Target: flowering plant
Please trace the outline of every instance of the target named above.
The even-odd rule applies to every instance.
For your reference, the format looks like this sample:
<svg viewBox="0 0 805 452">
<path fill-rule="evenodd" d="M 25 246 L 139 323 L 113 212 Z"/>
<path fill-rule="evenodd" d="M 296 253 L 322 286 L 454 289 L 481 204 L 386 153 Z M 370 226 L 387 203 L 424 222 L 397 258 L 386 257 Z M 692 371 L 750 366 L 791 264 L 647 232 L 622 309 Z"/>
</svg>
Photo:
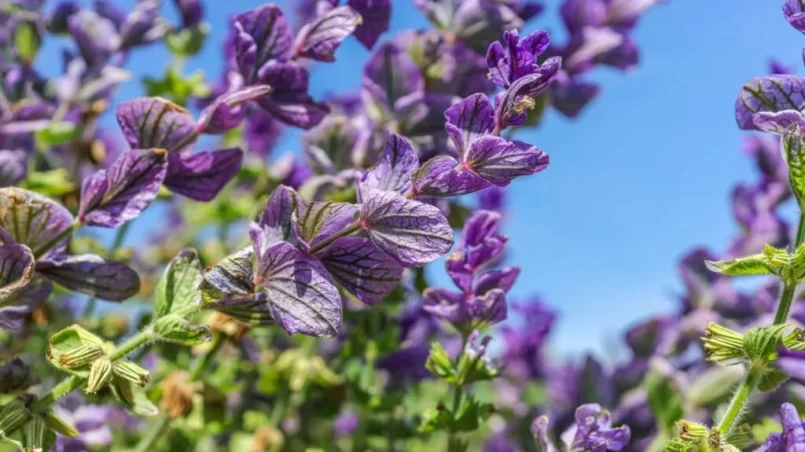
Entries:
<svg viewBox="0 0 805 452">
<path fill-rule="evenodd" d="M 559 45 L 544 31 L 521 31 L 543 12 L 539 3 L 522 0 L 414 0 L 431 28 L 393 33 L 391 0 L 304 0 L 294 11 L 269 3 L 232 16 L 223 44 L 221 77 L 211 82 L 200 72 L 186 74 L 185 65 L 205 49 L 209 29 L 199 0 L 175 0 L 176 22 L 163 17 L 168 7 L 157 0 L 140 0 L 127 12 L 116 2 L 96 0 L 90 9 L 71 1 L 11 0 L 0 5 L 0 449 L 17 450 L 507 450 L 798 450 L 805 446 L 799 393 L 805 380 L 805 336 L 798 284 L 805 278 L 805 220 L 790 228 L 782 212 L 788 202 L 805 207 L 805 161 L 802 157 L 805 102 L 805 77 L 779 73 L 750 80 L 739 93 L 735 115 L 740 128 L 772 134 L 750 138 L 748 149 L 763 174 L 760 182 L 735 188 L 732 209 L 743 231 L 722 254 L 696 248 L 680 262 L 684 288 L 679 313 L 647 319 L 626 332 L 631 358 L 612 370 L 591 355 L 579 363 L 548 360 L 544 346 L 556 315 L 540 301 L 509 302 L 521 269 L 507 262 L 505 191 L 514 180 L 550 170 L 548 153 L 516 137 L 520 130 L 538 127 L 548 108 L 574 119 L 601 91 L 586 75 L 601 65 L 627 71 L 639 62 L 631 31 L 654 0 L 564 0 L 559 10 L 568 39 Z M 311 93 L 311 73 L 339 57 L 339 47 L 352 36 L 369 54 L 358 91 L 321 98 Z M 117 89 L 131 78 L 129 56 L 164 44 L 172 57 L 162 77 L 142 78 L 143 96 L 120 100 Z M 51 77 L 41 70 L 43 45 L 65 45 L 63 71 Z M 782 6 L 785 19 L 805 32 L 805 6 L 794 0 Z M 768 275 L 773 281 L 749 291 L 732 283 L 733 276 Z M 278 142 L 296 132 L 300 153 L 275 156 Z M 452 287 L 433 283 L 443 267 Z"/>
</svg>

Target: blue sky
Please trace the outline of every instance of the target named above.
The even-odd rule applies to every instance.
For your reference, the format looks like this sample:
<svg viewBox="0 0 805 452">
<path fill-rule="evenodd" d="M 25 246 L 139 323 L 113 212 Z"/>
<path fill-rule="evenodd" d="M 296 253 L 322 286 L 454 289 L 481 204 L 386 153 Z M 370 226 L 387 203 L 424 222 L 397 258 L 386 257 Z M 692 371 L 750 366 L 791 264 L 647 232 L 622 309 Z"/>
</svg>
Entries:
<svg viewBox="0 0 805 452">
<path fill-rule="evenodd" d="M 741 85 L 751 77 L 766 74 L 770 56 L 801 69 L 801 52 L 805 38 L 787 24 L 780 10 L 781 1 L 733 0 L 692 1 L 674 0 L 654 8 L 641 21 L 634 35 L 642 53 L 640 65 L 628 74 L 602 69 L 589 76 L 603 85 L 602 95 L 573 122 L 549 112 L 540 130 L 518 134 L 519 139 L 538 145 L 552 156 L 551 166 L 543 173 L 516 181 L 508 190 L 511 210 L 506 230 L 510 238 L 510 262 L 521 265 L 522 273 L 512 292 L 516 298 L 538 295 L 562 313 L 553 341 L 558 352 L 577 352 L 592 348 L 599 351 L 618 340 L 626 325 L 645 316 L 674 309 L 673 294 L 679 287 L 675 262 L 688 248 L 701 243 L 720 251 L 736 230 L 728 202 L 730 189 L 736 182 L 755 178 L 751 164 L 740 149 L 741 133 L 734 123 L 733 104 Z M 359 70 L 370 54 L 351 39 L 336 53 L 337 63 L 319 66 L 312 74 L 312 93 L 346 92 L 359 87 Z M 226 33 L 228 16 L 264 3 L 251 0 L 207 1 L 207 18 L 213 28 L 207 53 L 188 62 L 188 71 L 200 67 L 216 78 L 221 67 L 218 43 Z M 164 49 L 135 53 L 128 67 L 137 75 L 160 76 L 168 56 Z M 393 31 L 427 25 L 408 0 L 394 0 Z M 546 28 L 556 40 L 564 40 L 557 13 L 558 1 L 548 1 L 546 13 L 526 29 Z M 278 151 L 299 151 L 295 135 L 282 143 Z M 138 94 L 136 83 L 130 83 L 120 92 L 121 99 Z M 51 47 L 43 58 L 56 56 Z M 127 8 L 134 1 L 120 1 Z M 294 2 L 277 2 L 286 7 Z"/>
</svg>

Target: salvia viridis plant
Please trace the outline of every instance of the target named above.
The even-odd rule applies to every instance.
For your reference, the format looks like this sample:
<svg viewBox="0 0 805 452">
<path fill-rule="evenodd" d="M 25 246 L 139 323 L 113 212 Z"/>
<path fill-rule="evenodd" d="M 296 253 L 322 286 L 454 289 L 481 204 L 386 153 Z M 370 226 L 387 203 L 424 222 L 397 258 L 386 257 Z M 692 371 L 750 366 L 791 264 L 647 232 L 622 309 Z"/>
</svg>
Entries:
<svg viewBox="0 0 805 452">
<path fill-rule="evenodd" d="M 573 120 L 601 93 L 590 74 L 603 67 L 623 71 L 637 67 L 640 52 L 632 34 L 639 20 L 659 0 L 563 0 L 559 5 L 561 35 L 537 29 L 544 5 L 528 0 L 412 0 L 303 0 L 278 4 L 250 2 L 226 20 L 226 29 L 212 34 L 204 12 L 219 0 L 56 1 L 0 0 L 0 451 L 574 451 L 805 451 L 805 294 L 799 287 L 805 276 L 805 80 L 778 63 L 740 88 L 735 107 L 738 129 L 754 131 L 744 149 L 758 169 L 758 180 L 737 184 L 730 197 L 739 232 L 720 252 L 696 247 L 681 258 L 678 310 L 633 324 L 624 335 L 628 358 L 613 364 L 591 355 L 568 360 L 550 356 L 546 346 L 557 315 L 541 298 L 510 299 L 521 269 L 508 257 L 506 190 L 512 181 L 550 171 L 548 154 L 521 133 L 541 127 L 546 110 Z M 358 89 L 317 96 L 311 89 L 311 76 L 342 56 L 345 40 L 367 54 Z M 779 18 L 805 34 L 805 2 L 786 0 Z M 392 30 L 392 15 L 419 11 L 428 29 Z M 134 60 L 149 54 L 161 76 L 142 76 Z M 224 64 L 212 78 L 197 62 L 210 53 Z M 559 160 L 564 150 L 547 149 Z"/>
</svg>

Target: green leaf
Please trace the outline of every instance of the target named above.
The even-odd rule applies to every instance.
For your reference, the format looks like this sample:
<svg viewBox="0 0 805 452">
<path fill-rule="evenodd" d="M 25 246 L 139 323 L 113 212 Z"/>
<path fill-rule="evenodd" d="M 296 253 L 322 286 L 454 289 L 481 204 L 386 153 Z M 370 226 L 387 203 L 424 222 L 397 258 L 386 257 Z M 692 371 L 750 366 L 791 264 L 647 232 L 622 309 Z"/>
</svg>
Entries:
<svg viewBox="0 0 805 452">
<path fill-rule="evenodd" d="M 453 421 L 450 427 L 452 432 L 471 432 L 477 430 L 482 422 L 488 418 L 494 410 L 491 404 L 481 404 L 470 394 L 467 395 L 457 411 L 453 416 Z"/>
<path fill-rule="evenodd" d="M 451 413 L 445 408 L 440 406 L 439 408 L 433 409 L 428 409 L 423 412 L 421 421 L 419 431 L 423 433 L 429 433 L 441 430 L 448 430 L 450 426 L 452 419 Z"/>
<path fill-rule="evenodd" d="M 165 38 L 166 45 L 174 56 L 180 58 L 189 57 L 197 54 L 202 49 L 207 36 L 209 33 L 209 26 L 203 23 L 194 27 L 182 29 L 177 32 L 169 33 Z"/>
<path fill-rule="evenodd" d="M 155 311 L 156 317 L 162 317 L 181 309 L 198 304 L 200 300 L 200 292 L 198 288 L 202 280 L 202 267 L 197 252 L 192 249 L 185 249 L 172 259 L 162 276 L 156 288 L 155 295 Z"/>
<path fill-rule="evenodd" d="M 669 362 L 655 357 L 651 362 L 649 371 L 645 378 L 644 385 L 647 393 L 649 406 L 657 419 L 660 429 L 665 432 L 672 432 L 677 421 L 681 419 L 684 413 L 682 389 L 672 375 L 674 371 Z"/>
<path fill-rule="evenodd" d="M 681 441 L 677 440 L 674 440 L 669 442 L 664 445 L 662 451 L 665 452 L 687 452 L 691 450 L 692 446 L 688 445 Z"/>
<path fill-rule="evenodd" d="M 791 189 L 801 209 L 805 207 L 805 156 L 803 156 L 803 142 L 801 136 L 801 132 L 797 126 L 795 128 L 786 132 L 783 136 L 781 142 L 783 153 L 788 165 L 789 171 L 789 178 Z"/>
<path fill-rule="evenodd" d="M 725 400 L 729 397 L 737 383 L 743 379 L 745 371 L 739 366 L 717 366 L 708 369 L 695 377 L 692 382 L 686 394 L 687 400 L 701 407 L 712 406 Z"/>
<path fill-rule="evenodd" d="M 79 130 L 76 124 L 69 122 L 62 121 L 62 122 L 51 123 L 48 127 L 35 132 L 35 138 L 39 146 L 46 149 L 55 146 L 65 144 L 78 136 Z"/>
<path fill-rule="evenodd" d="M 744 334 L 743 343 L 745 351 L 748 357 L 753 360 L 759 360 L 770 361 L 776 356 L 777 350 L 782 342 L 782 334 L 787 325 L 784 324 L 761 328 L 751 328 Z"/>
<path fill-rule="evenodd" d="M 205 325 L 196 325 L 192 324 L 182 317 L 177 315 L 170 314 L 156 320 L 154 327 L 154 331 L 161 340 L 178 343 L 191 346 L 207 342 L 211 339 L 211 334 L 209 328 Z"/>
<path fill-rule="evenodd" d="M 707 268 L 714 272 L 732 276 L 755 275 L 764 275 L 775 274 L 774 269 L 769 265 L 767 257 L 761 253 L 749 256 L 729 260 L 719 261 L 705 261 Z"/>
<path fill-rule="evenodd" d="M 438 341 L 434 341 L 431 345 L 430 353 L 426 363 L 426 368 L 441 379 L 449 383 L 457 383 L 458 380 L 455 365 L 447 353 Z"/>
<path fill-rule="evenodd" d="M 47 428 L 55 432 L 68 437 L 76 437 L 80 434 L 76 429 L 58 416 L 52 408 L 50 408 L 42 415 Z"/>
<path fill-rule="evenodd" d="M 110 387 L 115 398 L 127 409 L 135 414 L 143 416 L 153 416 L 158 414 L 159 410 L 146 396 L 143 390 L 135 386 L 129 381 L 114 375 L 111 382 Z"/>
<path fill-rule="evenodd" d="M 21 187 L 34 191 L 49 197 L 60 197 L 75 191 L 76 187 L 72 181 L 70 173 L 65 168 L 59 168 L 46 171 L 34 171 L 30 173 L 27 179 L 20 184 Z"/>
<path fill-rule="evenodd" d="M 484 356 L 478 357 L 472 356 L 466 352 L 462 353 L 457 366 L 457 377 L 459 384 L 464 385 L 482 381 L 488 381 L 493 379 L 500 374 L 500 370 L 495 365 L 491 363 L 488 357 Z"/>
<path fill-rule="evenodd" d="M 88 378 L 91 365 L 97 359 L 105 354 L 105 343 L 99 337 L 77 325 L 72 325 L 52 335 L 45 353 L 48 360 L 54 367 L 77 376 L 84 378 Z"/>
<path fill-rule="evenodd" d="M 771 392 L 775 390 L 785 382 L 788 378 L 787 374 L 776 368 L 772 367 L 763 374 L 758 385 L 758 389 L 763 392 Z"/>
<path fill-rule="evenodd" d="M 35 23 L 28 21 L 18 23 L 14 32 L 14 44 L 17 54 L 22 61 L 28 64 L 33 62 L 41 46 L 41 37 L 38 31 Z"/>
<path fill-rule="evenodd" d="M 25 401 L 21 398 L 18 397 L 11 400 L 1 407 L 0 408 L 0 438 L 9 436 L 23 426 L 31 417 L 31 416 L 26 407 Z"/>
</svg>

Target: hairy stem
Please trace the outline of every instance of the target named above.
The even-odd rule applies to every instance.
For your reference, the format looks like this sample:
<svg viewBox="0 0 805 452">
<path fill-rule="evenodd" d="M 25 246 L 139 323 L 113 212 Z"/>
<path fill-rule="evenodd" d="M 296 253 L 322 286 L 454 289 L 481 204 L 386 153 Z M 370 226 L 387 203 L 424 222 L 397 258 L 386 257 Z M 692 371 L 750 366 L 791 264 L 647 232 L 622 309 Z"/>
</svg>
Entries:
<svg viewBox="0 0 805 452">
<path fill-rule="evenodd" d="M 155 445 L 168 430 L 171 419 L 167 412 L 164 411 L 159 414 L 156 421 L 152 426 L 150 431 L 135 448 L 135 452 L 147 452 Z M 225 335 L 221 333 L 215 333 L 212 339 L 211 347 L 200 357 L 196 361 L 189 375 L 189 381 L 195 382 L 200 380 L 205 369 L 224 343 Z"/>
<path fill-rule="evenodd" d="M 760 363 L 751 367 L 744 380 L 729 405 L 726 414 L 719 424 L 718 429 L 722 436 L 731 431 L 740 414 L 748 402 L 750 396 L 765 371 L 766 363 Z M 796 282 L 786 282 L 775 314 L 774 325 L 783 324 L 787 319 L 794 297 L 796 286 Z M 794 250 L 800 246 L 805 238 L 805 213 L 801 213 L 799 219 L 796 237 L 793 246 Z"/>
<path fill-rule="evenodd" d="M 718 426 L 718 430 L 722 437 L 729 433 L 735 425 L 748 401 L 749 397 L 759 382 L 765 370 L 765 365 L 751 366 L 746 378 L 733 397 L 728 409 Z"/>
</svg>

